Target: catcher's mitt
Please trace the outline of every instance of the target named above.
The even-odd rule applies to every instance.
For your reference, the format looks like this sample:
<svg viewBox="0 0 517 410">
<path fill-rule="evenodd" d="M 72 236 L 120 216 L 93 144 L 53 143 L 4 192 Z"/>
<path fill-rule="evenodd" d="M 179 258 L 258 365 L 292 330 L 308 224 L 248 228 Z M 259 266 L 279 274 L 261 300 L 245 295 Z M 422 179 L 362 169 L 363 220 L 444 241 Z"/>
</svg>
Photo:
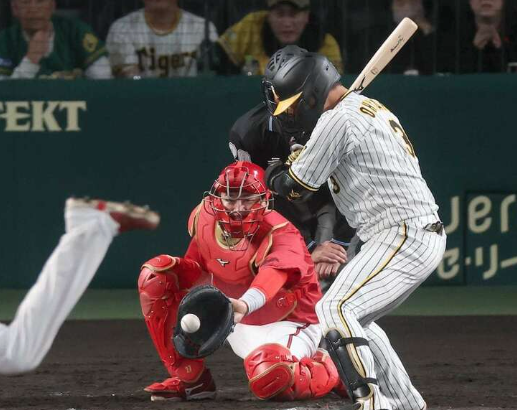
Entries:
<svg viewBox="0 0 517 410">
<path fill-rule="evenodd" d="M 178 353 L 182 356 L 188 358 L 200 358 L 208 356 L 217 350 L 224 342 L 228 336 L 233 331 L 234 323 L 234 311 L 230 300 L 218 289 L 210 285 L 194 287 L 181 301 L 178 310 L 177 324 L 174 330 L 173 342 Z M 188 333 L 183 330 L 181 326 L 181 319 L 187 314 L 195 314 L 200 320 L 200 326 L 198 330 L 192 333 Z"/>
</svg>

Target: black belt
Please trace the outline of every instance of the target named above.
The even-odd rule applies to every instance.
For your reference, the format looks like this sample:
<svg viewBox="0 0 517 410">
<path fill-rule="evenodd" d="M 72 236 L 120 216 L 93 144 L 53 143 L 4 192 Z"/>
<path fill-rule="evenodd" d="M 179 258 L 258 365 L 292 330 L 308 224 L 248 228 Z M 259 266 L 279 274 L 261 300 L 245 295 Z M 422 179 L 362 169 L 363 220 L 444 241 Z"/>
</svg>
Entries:
<svg viewBox="0 0 517 410">
<path fill-rule="evenodd" d="M 443 222 L 439 221 L 425 225 L 423 229 L 427 231 L 436 233 L 440 235 L 441 235 L 444 230 L 444 226 Z M 365 242 L 364 242 L 360 240 L 359 241 L 356 246 L 355 255 L 357 255 L 360 251 Z"/>
</svg>

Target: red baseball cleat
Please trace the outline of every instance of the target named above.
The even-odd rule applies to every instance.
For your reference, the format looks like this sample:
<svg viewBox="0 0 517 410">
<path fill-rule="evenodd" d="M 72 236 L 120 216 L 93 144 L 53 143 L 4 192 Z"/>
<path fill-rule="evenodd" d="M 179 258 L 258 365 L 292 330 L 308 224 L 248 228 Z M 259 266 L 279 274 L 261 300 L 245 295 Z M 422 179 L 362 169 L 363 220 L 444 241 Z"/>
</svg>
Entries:
<svg viewBox="0 0 517 410">
<path fill-rule="evenodd" d="M 215 383 L 209 370 L 210 369 L 205 369 L 201 376 L 196 382 L 190 383 L 183 382 L 177 377 L 169 378 L 160 383 L 154 383 L 144 389 L 147 392 L 151 392 L 151 401 L 159 401 L 163 400 L 180 401 L 210 399 L 214 399 L 216 395 L 216 390 Z"/>
<path fill-rule="evenodd" d="M 132 230 L 153 230 L 159 225 L 160 219 L 159 214 L 151 210 L 146 206 L 137 206 L 129 202 L 125 202 L 121 203 L 108 201 L 100 199 L 78 198 L 67 198 L 66 205 L 66 209 L 81 208 L 91 208 L 107 212 L 120 226 L 118 232 L 124 232 Z"/>
</svg>

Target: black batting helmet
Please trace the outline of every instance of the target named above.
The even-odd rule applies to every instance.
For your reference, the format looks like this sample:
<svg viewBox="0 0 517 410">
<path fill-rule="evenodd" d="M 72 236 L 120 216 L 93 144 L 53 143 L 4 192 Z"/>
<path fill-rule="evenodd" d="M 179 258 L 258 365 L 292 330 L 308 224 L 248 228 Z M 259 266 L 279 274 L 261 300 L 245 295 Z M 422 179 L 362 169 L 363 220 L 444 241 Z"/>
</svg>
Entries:
<svg viewBox="0 0 517 410">
<path fill-rule="evenodd" d="M 334 66 L 325 56 L 315 53 L 307 52 L 289 59 L 282 64 L 274 76 L 265 84 L 270 88 L 268 92 L 272 97 L 275 103 L 267 106 L 274 109 L 273 115 L 280 115 L 296 103 L 296 107 L 294 111 L 294 122 L 304 130 L 308 132 L 312 131 L 323 111 L 325 102 L 330 91 L 340 80 L 340 74 Z"/>
<path fill-rule="evenodd" d="M 295 45 L 289 45 L 276 51 L 270 59 L 265 69 L 264 80 L 269 81 L 273 79 L 275 75 L 285 62 L 296 56 L 300 56 L 308 52 L 306 49 L 299 47 Z"/>
<path fill-rule="evenodd" d="M 271 83 L 277 73 L 285 63 L 294 57 L 300 56 L 308 52 L 306 49 L 293 45 L 288 45 L 275 52 L 266 66 L 262 83 L 263 100 L 272 115 L 276 109 L 275 97 L 272 91 Z M 293 118 L 289 118 L 285 113 L 277 117 L 283 133 L 286 138 L 293 137 L 299 143 L 306 143 L 303 141 L 303 130 L 296 126 Z"/>
</svg>

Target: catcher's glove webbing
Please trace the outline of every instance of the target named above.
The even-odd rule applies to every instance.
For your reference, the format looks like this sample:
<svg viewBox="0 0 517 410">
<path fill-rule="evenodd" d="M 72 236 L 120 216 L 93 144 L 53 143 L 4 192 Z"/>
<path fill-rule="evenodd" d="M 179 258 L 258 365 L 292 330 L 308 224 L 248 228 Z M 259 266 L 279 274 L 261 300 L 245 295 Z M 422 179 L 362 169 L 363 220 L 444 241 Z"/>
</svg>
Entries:
<svg viewBox="0 0 517 410">
<path fill-rule="evenodd" d="M 173 342 L 177 351 L 181 356 L 192 359 L 205 357 L 216 351 L 224 342 L 228 336 L 233 331 L 234 323 L 234 314 L 232 305 L 230 301 L 221 291 L 214 287 L 209 285 L 194 287 L 181 301 L 178 310 L 177 324 L 174 330 Z M 200 320 L 200 328 L 196 331 L 192 333 L 186 333 L 181 326 L 181 319 L 187 314 L 195 314 Z"/>
</svg>

